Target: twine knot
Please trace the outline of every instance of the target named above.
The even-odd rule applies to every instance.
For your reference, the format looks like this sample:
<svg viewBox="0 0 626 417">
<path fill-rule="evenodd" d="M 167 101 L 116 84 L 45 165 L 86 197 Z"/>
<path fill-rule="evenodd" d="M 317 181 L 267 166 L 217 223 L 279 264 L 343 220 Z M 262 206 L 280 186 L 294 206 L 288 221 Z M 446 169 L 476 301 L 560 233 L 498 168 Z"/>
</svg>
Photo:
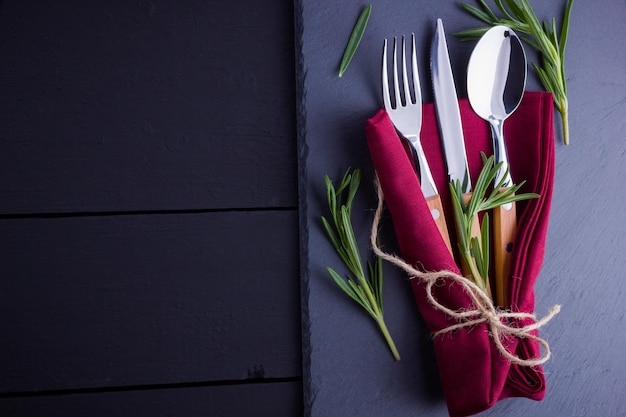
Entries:
<svg viewBox="0 0 626 417">
<path fill-rule="evenodd" d="M 433 307 L 454 319 L 457 323 L 453 324 L 434 333 L 435 337 L 463 328 L 485 323 L 500 353 L 512 363 L 529 367 L 541 365 L 547 361 L 551 355 L 549 344 L 543 339 L 536 335 L 536 330 L 548 323 L 554 316 L 560 312 L 560 305 L 556 305 L 551 308 L 547 315 L 538 321 L 534 314 L 497 309 L 490 298 L 471 280 L 454 272 L 446 270 L 427 272 L 421 271 L 394 255 L 386 253 L 379 248 L 377 243 L 379 226 L 382 215 L 384 197 L 381 186 L 376 182 L 378 193 L 378 204 L 371 229 L 370 242 L 374 253 L 381 258 L 397 266 L 407 272 L 412 279 L 419 279 L 425 283 L 426 296 Z M 469 296 L 472 302 L 470 309 L 454 310 L 440 303 L 433 294 L 433 288 L 437 282 L 444 279 L 449 279 L 459 284 Z M 507 335 L 518 338 L 528 338 L 540 344 L 544 349 L 544 354 L 538 358 L 523 359 L 509 352 L 504 345 L 502 339 Z M 516 326 L 517 321 L 532 319 L 532 324 L 520 327 Z"/>
</svg>

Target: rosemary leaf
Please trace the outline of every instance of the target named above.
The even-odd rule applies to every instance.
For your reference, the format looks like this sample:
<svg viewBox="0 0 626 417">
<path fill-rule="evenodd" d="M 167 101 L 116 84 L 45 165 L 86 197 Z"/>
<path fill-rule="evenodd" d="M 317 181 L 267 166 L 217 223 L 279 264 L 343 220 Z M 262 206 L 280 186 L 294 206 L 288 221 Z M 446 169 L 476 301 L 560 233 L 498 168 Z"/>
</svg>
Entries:
<svg viewBox="0 0 626 417">
<path fill-rule="evenodd" d="M 487 157 L 482 153 L 483 166 L 468 204 L 463 203 L 461 186 L 458 180 L 450 183 L 452 201 L 455 223 L 459 232 L 457 237 L 460 254 L 463 260 L 469 269 L 471 279 L 486 293 L 489 285 L 489 269 L 490 261 L 489 242 L 489 218 L 488 213 L 484 213 L 481 229 L 481 239 L 472 236 L 472 224 L 479 212 L 483 212 L 505 204 L 539 197 L 533 193 L 515 194 L 524 183 L 510 186 L 500 192 L 501 183 L 488 194 L 489 184 L 492 182 L 503 163 L 494 164 L 494 156 Z"/>
<path fill-rule="evenodd" d="M 328 205 L 329 203 L 331 213 L 332 213 L 336 211 L 336 192 L 334 188 L 333 186 L 332 188 L 332 183 L 331 179 L 327 176 L 325 176 L 326 188 Z"/>
<path fill-rule="evenodd" d="M 474 258 L 478 272 L 481 277 L 488 277 L 488 266 L 486 269 L 484 266 L 483 257 L 483 253 L 480 249 L 480 245 L 478 237 L 472 237 L 471 242 L 471 252 Z M 479 284 L 480 287 L 486 287 L 485 282 L 481 280 Z"/>
<path fill-rule="evenodd" d="M 340 195 L 351 183 L 352 181 L 352 173 L 351 175 L 349 168 L 344 174 L 344 175 L 340 183 L 340 186 L 337 188 L 336 193 Z"/>
<path fill-rule="evenodd" d="M 342 277 L 332 268 L 328 267 L 327 270 L 331 277 L 335 282 L 345 293 L 356 301 L 361 305 L 361 301 L 357 294 L 351 286 L 347 284 L 343 277 Z M 348 282 L 352 282 L 350 279 Z"/>
<path fill-rule="evenodd" d="M 338 252 L 341 250 L 339 239 L 326 219 L 326 218 L 322 217 L 322 220 L 323 226 L 332 245 Z"/>
<path fill-rule="evenodd" d="M 374 297 L 382 315 L 383 313 L 382 284 L 383 271 L 382 266 L 382 259 L 377 256 L 375 262 L 368 261 L 368 270 L 370 274 L 372 284 L 371 287 Z"/>
<path fill-rule="evenodd" d="M 492 19 L 497 19 L 496 15 L 493 13 L 485 1 L 486 0 L 478 0 L 478 2 L 481 6 L 484 11 L 488 17 L 489 19 L 494 20 Z"/>
<path fill-rule="evenodd" d="M 365 309 L 372 318 L 376 319 L 377 315 L 367 296 L 363 287 L 356 283 L 352 280 L 348 280 L 348 283 L 356 295 L 357 295 L 359 304 Z"/>
<path fill-rule="evenodd" d="M 561 39 L 560 44 L 560 55 L 563 61 L 564 54 L 565 50 L 565 46 L 567 42 L 571 12 L 572 4 L 573 6 L 573 1 L 569 0 L 567 4 L 562 24 L 560 39 Z"/>
<path fill-rule="evenodd" d="M 360 175 L 360 171 L 358 170 L 352 174 L 350 184 L 349 182 L 348 196 L 346 200 L 346 207 L 351 208 L 355 196 L 359 186 L 361 177 Z"/>
<path fill-rule="evenodd" d="M 325 175 L 329 211 L 334 223 L 332 224 L 322 215 L 322 224 L 330 242 L 349 271 L 345 279 L 333 269 L 328 266 L 327 271 L 339 288 L 362 307 L 376 322 L 395 359 L 400 361 L 400 356 L 384 321 L 383 312 L 382 294 L 383 274 L 382 260 L 378 257 L 372 262 L 367 262 L 367 268 L 363 267 L 362 259 L 351 221 L 352 206 L 360 183 L 360 171 L 347 168 L 339 186 L 335 188 L 333 181 Z"/>
<path fill-rule="evenodd" d="M 476 28 L 472 29 L 469 29 L 461 31 L 455 33 L 455 36 L 459 37 L 461 41 L 470 41 L 479 38 L 485 34 L 487 32 L 488 28 Z"/>
<path fill-rule="evenodd" d="M 368 4 L 362 11 L 354 27 L 345 50 L 341 63 L 338 76 L 342 77 L 353 57 L 360 43 L 367 25 L 371 12 L 372 4 Z"/>
<path fill-rule="evenodd" d="M 496 4 L 502 13 L 507 17 L 512 20 L 515 20 L 520 17 L 520 10 L 515 1 L 508 0 L 504 0 L 509 9 L 511 9 L 511 13 L 506 9 L 508 8 L 503 5 L 501 0 L 496 0 Z"/>
<path fill-rule="evenodd" d="M 486 23 L 490 23 L 492 21 L 497 18 L 491 11 L 487 6 L 487 13 L 484 11 L 474 6 L 465 3 L 461 3 L 461 7 L 465 9 L 470 14 Z M 482 2 L 482 0 L 479 1 Z"/>
<path fill-rule="evenodd" d="M 382 314 L 384 313 L 383 306 L 382 287 L 383 289 L 383 263 L 381 257 L 376 257 L 374 272 L 373 277 L 375 279 L 376 297 L 380 309 L 380 313 Z"/>
<path fill-rule="evenodd" d="M 485 213 L 482 220 L 481 229 L 481 236 L 482 242 L 480 247 L 484 247 L 488 248 L 490 243 L 489 226 L 489 214 Z M 487 276 L 488 274 L 490 263 L 490 253 L 488 250 L 481 253 L 482 263 L 481 268 L 483 276 Z"/>
<path fill-rule="evenodd" d="M 344 225 L 345 239 L 344 243 L 350 262 L 349 268 L 359 279 L 365 276 L 363 270 L 361 260 L 360 253 L 354 232 L 351 225 L 349 210 L 347 206 L 344 205 L 341 207 L 342 223 Z"/>
<path fill-rule="evenodd" d="M 505 183 L 505 182 L 510 171 L 508 165 L 507 165 L 504 172 L 502 176 L 494 188 L 495 190 L 499 190 L 504 187 Z M 496 167 L 496 172 L 500 172 L 500 171 L 503 166 L 504 162 L 500 162 Z"/>
</svg>

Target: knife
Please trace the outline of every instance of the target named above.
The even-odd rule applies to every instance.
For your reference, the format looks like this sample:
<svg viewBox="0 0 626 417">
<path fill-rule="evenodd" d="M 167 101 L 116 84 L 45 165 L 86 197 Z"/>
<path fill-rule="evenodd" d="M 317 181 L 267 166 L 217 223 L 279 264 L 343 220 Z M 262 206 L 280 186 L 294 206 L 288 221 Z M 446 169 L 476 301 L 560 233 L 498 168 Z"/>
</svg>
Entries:
<svg viewBox="0 0 626 417">
<path fill-rule="evenodd" d="M 441 138 L 446 161 L 449 182 L 460 182 L 465 204 L 470 200 L 472 191 L 471 179 L 467 161 L 463 131 L 455 85 L 442 21 L 439 17 L 436 24 L 436 29 L 432 40 L 430 61 L 435 105 Z M 472 226 L 472 237 L 477 237 L 480 243 L 481 237 L 479 220 L 475 216 Z M 465 276 L 469 275 L 469 267 L 463 263 L 462 269 Z M 489 285 L 486 286 L 491 297 Z"/>
</svg>

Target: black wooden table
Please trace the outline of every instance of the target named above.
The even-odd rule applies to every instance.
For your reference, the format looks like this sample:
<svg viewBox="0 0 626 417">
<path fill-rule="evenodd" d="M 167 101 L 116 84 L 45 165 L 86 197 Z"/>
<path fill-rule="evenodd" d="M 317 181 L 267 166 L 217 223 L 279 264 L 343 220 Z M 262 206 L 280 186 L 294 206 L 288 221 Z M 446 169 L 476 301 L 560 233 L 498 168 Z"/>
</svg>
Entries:
<svg viewBox="0 0 626 417">
<path fill-rule="evenodd" d="M 169 415 L 188 416 L 295 416 L 302 410 L 298 220 L 293 14 L 292 1 L 137 1 L 58 2 L 6 0 L 0 6 L 0 416 L 113 416 Z"/>
</svg>

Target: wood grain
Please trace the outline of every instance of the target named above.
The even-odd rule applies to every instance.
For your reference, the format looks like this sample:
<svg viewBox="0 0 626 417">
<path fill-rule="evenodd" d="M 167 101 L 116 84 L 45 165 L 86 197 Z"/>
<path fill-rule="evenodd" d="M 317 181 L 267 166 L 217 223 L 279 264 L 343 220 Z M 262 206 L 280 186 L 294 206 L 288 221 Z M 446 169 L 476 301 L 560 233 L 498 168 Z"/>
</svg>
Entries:
<svg viewBox="0 0 626 417">
<path fill-rule="evenodd" d="M 221 6 L 215 2 L 157 0 L 146 2 L 125 2 L 71 3 L 71 7 L 43 1 L 4 1 L 0 13 L 0 213 L 85 212 L 290 207 L 297 207 L 293 42 L 293 17 L 290 2 L 256 1 L 254 13 L 250 13 L 248 1 L 233 1 Z"/>
<path fill-rule="evenodd" d="M 32 397 L 0 398 L 0 414 L 15 417 L 81 416 L 100 417 L 172 416 L 191 417 L 217 416 L 224 417 L 263 417 L 267 416 L 278 417 L 290 417 L 302 415 L 301 385 L 299 382 L 274 382 L 269 383 L 217 386 L 135 390 L 99 393 L 76 393 L 72 395 L 40 395 Z"/>
<path fill-rule="evenodd" d="M 481 225 L 480 220 L 478 215 L 475 215 L 472 220 L 472 225 L 470 233 L 470 239 L 477 239 L 480 250 L 482 250 L 482 240 Z M 462 258 L 461 261 L 461 269 L 464 276 L 469 278 L 473 280 L 470 267 Z M 472 192 L 463 194 L 463 204 L 468 205 L 473 193 Z M 485 282 L 485 288 L 487 295 L 491 298 L 493 298 L 491 289 L 490 282 Z M 476 267 L 476 261 L 474 257 L 472 257 L 472 262 L 474 262 L 474 267 Z M 460 233 L 458 229 L 456 233 Z"/>
<path fill-rule="evenodd" d="M 0 332 L 4 341 L 0 346 L 0 392 L 11 392 L 142 385 L 186 382 L 295 377 L 301 374 L 299 297 L 297 223 L 297 211 L 253 211 L 180 215 L 142 215 L 0 220 L 0 317 Z"/>
<path fill-rule="evenodd" d="M 446 219 L 444 213 L 443 206 L 439 195 L 435 195 L 426 199 L 426 201 L 440 233 L 447 247 L 451 254 L 455 252 L 453 252 L 447 227 Z"/>
<path fill-rule="evenodd" d="M 495 207 L 493 211 L 493 225 L 494 255 L 495 299 L 497 306 L 505 308 L 509 306 L 508 302 L 509 284 L 509 273 L 512 253 L 517 226 L 516 204 L 514 202 L 508 205 Z"/>
<path fill-rule="evenodd" d="M 294 64 L 293 5 L 291 1 L 212 1 L 64 2 L 0 1 L 0 316 L 0 415 L 23 416 L 50 415 L 177 415 L 290 416 L 301 414 L 301 375 Z"/>
</svg>

